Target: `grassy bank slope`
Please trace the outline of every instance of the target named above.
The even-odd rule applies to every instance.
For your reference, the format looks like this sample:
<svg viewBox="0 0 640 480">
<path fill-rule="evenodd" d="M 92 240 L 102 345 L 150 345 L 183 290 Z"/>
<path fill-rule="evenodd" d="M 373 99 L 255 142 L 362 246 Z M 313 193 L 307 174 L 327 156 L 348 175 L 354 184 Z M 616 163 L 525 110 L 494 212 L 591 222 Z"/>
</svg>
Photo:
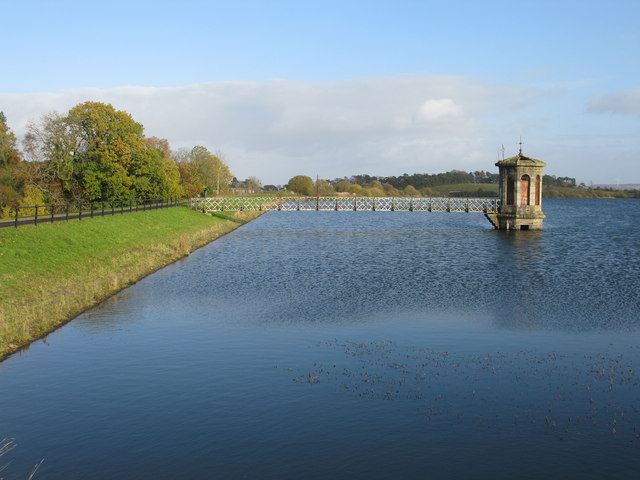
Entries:
<svg viewBox="0 0 640 480">
<path fill-rule="evenodd" d="M 230 231 L 259 215 L 258 212 L 240 212 L 212 217 L 180 207 L 89 219 L 0 230 L 0 359 L 57 328 L 85 309 L 150 273 L 186 255 L 193 250 Z"/>
</svg>

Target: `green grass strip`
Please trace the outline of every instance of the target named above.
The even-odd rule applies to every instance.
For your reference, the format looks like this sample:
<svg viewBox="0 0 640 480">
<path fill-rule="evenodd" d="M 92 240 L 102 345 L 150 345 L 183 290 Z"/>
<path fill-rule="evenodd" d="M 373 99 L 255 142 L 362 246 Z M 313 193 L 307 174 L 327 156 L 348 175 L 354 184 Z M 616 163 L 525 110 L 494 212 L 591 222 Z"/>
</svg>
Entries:
<svg viewBox="0 0 640 480">
<path fill-rule="evenodd" d="M 64 222 L 0 229 L 0 348 L 0 360 L 64 324 L 86 309 L 125 287 L 258 216 L 260 212 L 238 212 L 208 216 L 183 207 L 165 209 Z"/>
</svg>

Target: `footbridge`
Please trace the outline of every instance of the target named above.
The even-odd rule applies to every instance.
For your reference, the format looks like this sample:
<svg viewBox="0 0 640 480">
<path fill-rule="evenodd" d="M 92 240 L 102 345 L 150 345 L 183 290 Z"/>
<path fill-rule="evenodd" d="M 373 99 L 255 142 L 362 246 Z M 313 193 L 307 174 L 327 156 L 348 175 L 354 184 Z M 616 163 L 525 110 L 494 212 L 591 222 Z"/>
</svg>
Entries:
<svg viewBox="0 0 640 480">
<path fill-rule="evenodd" d="M 542 210 L 542 170 L 547 163 L 522 155 L 521 141 L 518 155 L 498 161 L 495 165 L 499 167 L 499 198 L 429 197 L 344 197 L 340 196 L 326 197 L 219 197 L 190 199 L 192 208 L 203 212 L 242 211 L 373 211 L 453 212 L 483 213 L 495 228 L 501 230 L 541 230 L 545 216 Z"/>
<path fill-rule="evenodd" d="M 207 198 L 191 198 L 191 208 L 205 213 L 229 211 L 380 211 L 449 212 L 483 213 L 487 214 L 498 213 L 499 205 L 498 198 L 425 197 L 424 197 L 211 197 Z"/>
</svg>

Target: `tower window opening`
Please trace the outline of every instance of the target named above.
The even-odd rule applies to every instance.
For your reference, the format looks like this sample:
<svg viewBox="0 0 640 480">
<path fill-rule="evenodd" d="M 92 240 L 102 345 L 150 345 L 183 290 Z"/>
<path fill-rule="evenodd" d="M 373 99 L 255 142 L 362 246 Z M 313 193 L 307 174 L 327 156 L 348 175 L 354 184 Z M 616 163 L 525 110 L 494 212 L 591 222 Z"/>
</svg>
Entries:
<svg viewBox="0 0 640 480">
<path fill-rule="evenodd" d="M 512 176 L 508 176 L 507 180 L 507 184 L 506 201 L 507 205 L 513 205 L 514 203 L 514 189 L 515 191 L 514 179 Z"/>
<path fill-rule="evenodd" d="M 530 205 L 530 179 L 529 175 L 524 174 L 521 178 L 521 186 L 520 184 L 521 189 L 520 193 L 521 197 L 520 205 Z"/>
</svg>

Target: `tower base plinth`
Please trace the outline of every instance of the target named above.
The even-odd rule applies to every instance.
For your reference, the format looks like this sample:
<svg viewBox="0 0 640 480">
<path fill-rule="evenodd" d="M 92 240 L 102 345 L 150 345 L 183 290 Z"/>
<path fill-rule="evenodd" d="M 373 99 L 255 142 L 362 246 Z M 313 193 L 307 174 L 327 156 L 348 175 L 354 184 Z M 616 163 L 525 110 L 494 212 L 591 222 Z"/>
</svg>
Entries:
<svg viewBox="0 0 640 480">
<path fill-rule="evenodd" d="M 495 229 L 502 230 L 543 230 L 543 224 L 544 216 L 527 217 L 504 214 L 487 213 L 485 216 L 491 223 Z"/>
</svg>

